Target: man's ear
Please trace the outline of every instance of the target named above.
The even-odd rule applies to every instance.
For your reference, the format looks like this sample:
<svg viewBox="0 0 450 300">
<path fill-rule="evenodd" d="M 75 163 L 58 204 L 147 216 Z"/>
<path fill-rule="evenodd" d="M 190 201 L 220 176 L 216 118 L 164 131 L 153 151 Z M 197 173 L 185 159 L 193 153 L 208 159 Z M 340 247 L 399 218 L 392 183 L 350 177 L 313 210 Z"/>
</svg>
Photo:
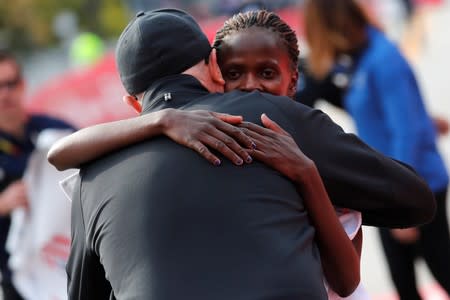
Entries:
<svg viewBox="0 0 450 300">
<path fill-rule="evenodd" d="M 291 75 L 291 79 L 289 85 L 288 96 L 292 98 L 294 98 L 296 92 L 298 79 L 298 70 L 295 70 Z"/>
<path fill-rule="evenodd" d="M 220 70 L 217 59 L 217 54 L 216 49 L 213 48 L 210 54 L 209 59 L 208 67 L 213 81 L 214 82 L 222 86 L 226 85 L 225 84 L 225 81 Z"/>
<path fill-rule="evenodd" d="M 133 96 L 129 95 L 126 95 L 122 97 L 123 101 L 124 102 L 129 105 L 139 114 L 142 112 L 142 107 L 138 100 Z"/>
</svg>

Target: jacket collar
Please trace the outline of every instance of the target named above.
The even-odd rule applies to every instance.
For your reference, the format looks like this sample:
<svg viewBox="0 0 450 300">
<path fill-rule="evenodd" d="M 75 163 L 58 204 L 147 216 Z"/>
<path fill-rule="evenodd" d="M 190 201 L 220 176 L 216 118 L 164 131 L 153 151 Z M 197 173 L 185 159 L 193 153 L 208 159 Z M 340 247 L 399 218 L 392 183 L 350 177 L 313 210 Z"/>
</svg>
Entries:
<svg viewBox="0 0 450 300">
<path fill-rule="evenodd" d="M 143 101 L 143 114 L 168 107 L 179 107 L 190 102 L 192 100 L 209 94 L 209 92 L 194 76 L 183 74 L 178 74 L 176 75 L 168 76 L 160 79 L 155 82 L 146 90 Z"/>
</svg>

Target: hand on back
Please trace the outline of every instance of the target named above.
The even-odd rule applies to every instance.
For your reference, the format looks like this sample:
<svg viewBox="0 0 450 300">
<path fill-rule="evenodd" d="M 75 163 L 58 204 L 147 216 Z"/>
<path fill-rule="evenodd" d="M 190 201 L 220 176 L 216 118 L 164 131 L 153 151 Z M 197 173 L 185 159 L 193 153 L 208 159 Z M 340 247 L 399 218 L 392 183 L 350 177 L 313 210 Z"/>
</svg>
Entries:
<svg viewBox="0 0 450 300">
<path fill-rule="evenodd" d="M 242 116 L 237 116 L 201 110 L 191 111 L 187 111 L 172 109 L 167 109 L 163 128 L 164 134 L 176 142 L 192 149 L 197 152 L 214 165 L 221 165 L 221 160 L 210 151 L 215 150 L 222 154 L 236 165 L 241 165 L 245 163 L 251 163 L 252 159 L 247 150 L 254 148 L 254 143 L 250 137 L 243 133 L 241 129 L 234 125 L 239 125 L 243 120 Z"/>
<path fill-rule="evenodd" d="M 256 158 L 296 182 L 304 182 L 310 172 L 315 170 L 314 162 L 305 155 L 300 149 L 290 134 L 285 131 L 276 123 L 270 119 L 267 115 L 263 114 L 261 120 L 265 128 L 255 124 L 247 122 L 243 122 L 240 126 L 246 135 L 250 137 L 256 144 L 256 149 L 251 152 L 252 157 Z"/>
</svg>

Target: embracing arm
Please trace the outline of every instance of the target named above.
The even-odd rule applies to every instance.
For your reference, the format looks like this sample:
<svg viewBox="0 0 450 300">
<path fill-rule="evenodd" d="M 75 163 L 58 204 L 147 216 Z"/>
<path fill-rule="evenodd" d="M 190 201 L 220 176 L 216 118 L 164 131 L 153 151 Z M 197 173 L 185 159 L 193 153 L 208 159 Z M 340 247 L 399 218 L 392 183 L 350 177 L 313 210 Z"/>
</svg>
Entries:
<svg viewBox="0 0 450 300">
<path fill-rule="evenodd" d="M 326 191 L 317 169 L 312 162 L 311 171 L 305 178 L 296 180 L 297 188 L 303 197 L 305 206 L 310 217 L 310 220 L 316 231 L 316 235 L 315 239 L 318 246 L 321 258 L 323 271 L 326 279 L 329 285 L 339 296 L 344 297 L 349 296 L 356 288 L 360 281 L 360 258 L 359 254 L 343 228 L 329 199 Z"/>
<path fill-rule="evenodd" d="M 432 193 L 428 185 L 413 169 L 386 156 L 370 147 L 359 139 L 356 135 L 346 133 L 324 113 L 318 110 L 312 110 L 292 102 L 293 105 L 286 106 L 284 110 L 286 118 L 276 120 L 282 124 L 293 124 L 292 133 L 295 140 L 305 154 L 315 162 L 328 193 L 330 199 L 335 206 L 348 208 L 362 213 L 363 221 L 365 225 L 395 228 L 402 228 L 420 225 L 431 221 L 436 209 L 436 204 Z"/>
<path fill-rule="evenodd" d="M 303 200 L 311 222 L 316 231 L 315 239 L 319 249 L 325 278 L 332 289 L 341 296 L 348 296 L 355 290 L 360 280 L 360 261 L 359 254 L 348 237 L 341 224 L 332 205 L 318 171 L 314 162 L 304 155 L 290 135 L 264 114 L 261 121 L 268 129 L 249 123 L 244 123 L 240 126 L 245 127 L 245 131 L 257 144 L 257 148 L 252 151 L 252 156 L 275 169 L 293 181 L 296 185 L 297 189 Z"/>
<path fill-rule="evenodd" d="M 56 142 L 48 153 L 48 160 L 59 170 L 78 167 L 82 164 L 123 147 L 160 135 L 165 135 L 180 144 L 195 150 L 206 159 L 216 165 L 220 164 L 219 158 L 210 152 L 209 148 L 216 150 L 238 165 L 251 160 L 244 148 L 253 148 L 253 142 L 232 124 L 238 124 L 242 121 L 242 117 L 205 111 L 186 111 L 171 109 L 165 109 L 137 117 L 113 122 L 100 124 L 82 129 Z"/>
</svg>

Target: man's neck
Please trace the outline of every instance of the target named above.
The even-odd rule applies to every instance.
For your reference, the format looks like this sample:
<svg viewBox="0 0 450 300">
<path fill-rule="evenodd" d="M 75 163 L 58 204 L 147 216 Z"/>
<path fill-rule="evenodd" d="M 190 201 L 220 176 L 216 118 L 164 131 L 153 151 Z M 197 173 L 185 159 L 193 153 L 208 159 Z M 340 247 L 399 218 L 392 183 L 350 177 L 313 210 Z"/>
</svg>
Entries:
<svg viewBox="0 0 450 300">
<path fill-rule="evenodd" d="M 194 99 L 207 95 L 209 92 L 195 77 L 185 74 L 178 74 L 165 77 L 157 81 L 153 82 L 144 95 L 142 104 L 143 112 L 149 113 L 147 112 L 169 107 L 175 108 L 188 103 Z"/>
<path fill-rule="evenodd" d="M 207 65 L 203 62 L 200 63 L 183 72 L 183 74 L 185 74 L 190 75 L 194 77 L 200 82 L 203 87 L 207 89 L 210 93 L 223 93 L 224 91 L 224 85 L 217 82 L 214 79 L 210 72 L 210 70 Z"/>
</svg>

